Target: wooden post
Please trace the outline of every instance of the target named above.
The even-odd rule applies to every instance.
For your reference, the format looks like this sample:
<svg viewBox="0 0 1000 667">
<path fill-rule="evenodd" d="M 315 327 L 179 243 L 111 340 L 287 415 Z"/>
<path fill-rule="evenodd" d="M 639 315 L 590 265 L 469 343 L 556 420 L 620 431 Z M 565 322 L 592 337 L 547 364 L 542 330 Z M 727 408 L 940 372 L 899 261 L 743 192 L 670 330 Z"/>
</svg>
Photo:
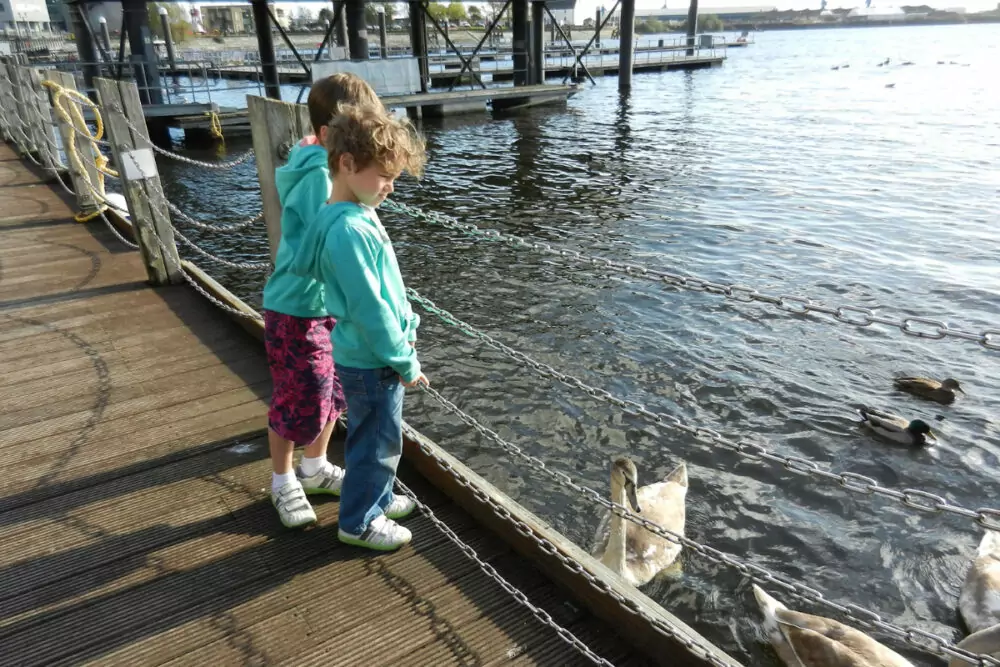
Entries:
<svg viewBox="0 0 1000 667">
<path fill-rule="evenodd" d="M 88 179 L 94 188 L 98 187 L 99 177 L 96 165 L 96 158 L 93 147 L 74 131 L 73 125 L 67 123 L 56 109 L 56 115 L 67 167 L 76 197 L 79 212 L 86 214 L 96 211 L 99 206 L 98 200 L 84 179 Z M 42 70 L 41 75 L 42 80 L 52 81 L 66 89 L 76 90 L 75 78 L 71 73 L 54 70 Z M 88 133 L 87 128 L 80 117 L 71 114 L 70 118 L 80 132 Z M 69 154 L 72 141 L 83 167 L 83 173 Z M 49 100 L 54 100 L 51 92 Z M 74 101 L 67 104 L 76 104 Z"/>
<path fill-rule="evenodd" d="M 119 172 L 130 215 L 150 282 L 155 285 L 176 284 L 185 282 L 176 248 L 168 211 L 156 168 L 137 87 L 133 82 L 97 78 L 95 83 L 116 166 Z M 139 131 L 132 130 L 125 118 Z"/>
<path fill-rule="evenodd" d="M 15 62 L 9 62 L 7 68 L 13 91 L 14 111 L 21 127 L 16 133 L 15 141 L 23 154 L 34 154 L 37 150 L 35 143 L 26 102 L 28 96 L 26 89 L 28 84 L 22 79 L 22 67 Z"/>
<path fill-rule="evenodd" d="M 12 126 L 13 124 L 10 119 L 15 118 L 14 87 L 10 77 L 8 66 L 8 58 L 4 57 L 0 61 L 0 130 L 5 141 L 16 141 L 16 133 Z"/>
<path fill-rule="evenodd" d="M 33 120 L 32 125 L 34 132 L 36 145 L 41 162 L 48 171 L 46 175 L 48 179 L 55 179 L 59 169 L 59 163 L 58 151 L 55 141 L 55 128 L 53 124 L 53 115 L 51 99 L 41 85 L 42 78 L 38 70 L 31 68 L 25 68 L 24 73 L 29 85 L 27 105 Z"/>
<path fill-rule="evenodd" d="M 275 169 L 283 164 L 291 147 L 304 136 L 313 133 L 306 106 L 288 103 L 256 96 L 247 95 L 248 112 L 257 167 L 272 263 L 275 259 L 281 235 L 281 207 L 275 183 Z"/>
</svg>

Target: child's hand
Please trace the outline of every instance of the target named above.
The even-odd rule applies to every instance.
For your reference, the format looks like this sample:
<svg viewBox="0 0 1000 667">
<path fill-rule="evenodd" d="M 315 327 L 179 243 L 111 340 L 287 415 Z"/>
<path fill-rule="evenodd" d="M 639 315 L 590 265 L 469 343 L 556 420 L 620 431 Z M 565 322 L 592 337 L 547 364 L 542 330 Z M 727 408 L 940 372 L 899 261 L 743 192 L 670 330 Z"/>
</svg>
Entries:
<svg viewBox="0 0 1000 667">
<path fill-rule="evenodd" d="M 407 388 L 413 388 L 420 384 L 430 386 L 429 381 L 425 375 L 421 373 L 416 379 L 411 382 L 407 382 L 400 376 L 400 382 Z"/>
</svg>

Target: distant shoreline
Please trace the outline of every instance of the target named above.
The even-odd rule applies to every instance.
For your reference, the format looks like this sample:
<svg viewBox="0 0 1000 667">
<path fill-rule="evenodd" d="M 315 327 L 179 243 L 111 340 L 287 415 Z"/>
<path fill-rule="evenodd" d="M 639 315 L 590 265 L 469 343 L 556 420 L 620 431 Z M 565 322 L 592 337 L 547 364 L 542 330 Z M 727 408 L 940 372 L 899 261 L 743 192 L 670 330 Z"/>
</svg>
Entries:
<svg viewBox="0 0 1000 667">
<path fill-rule="evenodd" d="M 971 25 L 1000 23 L 1000 13 L 981 17 L 967 16 L 960 18 L 938 18 L 916 19 L 905 21 L 880 21 L 872 22 L 864 21 L 846 23 L 842 22 L 830 23 L 756 23 L 751 21 L 735 22 L 725 22 L 725 32 L 748 30 L 759 32 L 778 30 L 840 29 L 859 28 L 894 27 L 902 27 L 948 25 Z"/>
</svg>

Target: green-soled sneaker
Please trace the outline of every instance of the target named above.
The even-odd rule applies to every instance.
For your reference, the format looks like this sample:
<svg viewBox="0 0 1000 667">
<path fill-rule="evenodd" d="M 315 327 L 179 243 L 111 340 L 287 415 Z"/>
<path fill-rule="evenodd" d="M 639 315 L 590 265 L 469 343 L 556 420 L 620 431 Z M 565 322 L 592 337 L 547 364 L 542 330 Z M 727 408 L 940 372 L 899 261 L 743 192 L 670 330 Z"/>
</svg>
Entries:
<svg viewBox="0 0 1000 667">
<path fill-rule="evenodd" d="M 343 543 L 379 551 L 393 551 L 410 542 L 412 538 L 411 531 L 399 525 L 384 515 L 380 515 L 371 522 L 366 530 L 360 535 L 351 534 L 338 529 L 338 539 Z"/>
<path fill-rule="evenodd" d="M 312 476 L 305 476 L 300 465 L 296 468 L 295 473 L 298 480 L 301 484 L 306 495 L 322 494 L 340 496 L 343 481 L 345 474 L 343 469 L 335 465 L 331 465 L 327 470 L 323 470 Z"/>
</svg>

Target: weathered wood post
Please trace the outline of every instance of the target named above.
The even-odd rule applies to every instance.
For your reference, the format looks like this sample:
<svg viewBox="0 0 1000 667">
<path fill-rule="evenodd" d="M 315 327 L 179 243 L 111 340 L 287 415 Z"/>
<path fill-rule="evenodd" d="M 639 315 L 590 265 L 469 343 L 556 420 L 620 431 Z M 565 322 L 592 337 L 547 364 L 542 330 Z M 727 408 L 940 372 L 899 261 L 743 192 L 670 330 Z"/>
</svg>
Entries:
<svg viewBox="0 0 1000 667">
<path fill-rule="evenodd" d="M 48 171 L 46 175 L 48 179 L 56 179 L 60 162 L 55 141 L 55 129 L 51 101 L 41 84 L 42 78 L 38 70 L 31 68 L 24 68 L 24 76 L 30 87 L 26 93 L 29 97 L 27 101 L 27 105 L 32 118 L 31 122 L 38 154 L 44 168 Z"/>
<path fill-rule="evenodd" d="M 69 113 L 69 123 L 55 108 L 57 121 L 68 170 L 79 210 L 83 215 L 98 211 L 99 203 L 87 180 L 91 183 L 93 188 L 97 189 L 99 180 L 94 148 L 89 142 L 81 141 L 82 137 L 73 128 L 84 134 L 90 134 L 81 115 Z M 51 81 L 68 90 L 76 90 L 75 78 L 71 73 L 54 70 L 42 70 L 41 75 L 42 80 Z M 70 106 L 77 103 L 67 100 L 64 104 L 68 112 Z M 80 164 L 72 158 L 71 152 L 74 148 Z M 54 94 L 50 91 L 50 100 L 56 107 Z"/>
<path fill-rule="evenodd" d="M 131 219 L 150 282 L 155 285 L 178 284 L 184 281 L 165 198 L 161 188 L 137 87 L 133 82 L 97 78 L 95 83 L 113 154 L 120 176 Z"/>
<path fill-rule="evenodd" d="M 307 106 L 283 102 L 257 96 L 247 95 L 247 102 L 254 149 L 272 262 L 276 256 L 281 235 L 281 207 L 275 183 L 275 169 L 285 161 L 292 146 L 304 136 L 312 133 Z"/>
<path fill-rule="evenodd" d="M 19 130 L 15 132 L 15 141 L 19 149 L 25 154 L 34 154 L 37 150 L 29 121 L 29 114 L 26 102 L 28 83 L 23 80 L 21 67 L 16 59 L 7 63 L 7 69 L 12 88 L 14 113 L 15 113 L 14 121 L 20 125 Z"/>
<path fill-rule="evenodd" d="M 0 61 L 0 130 L 5 141 L 16 141 L 16 133 L 13 128 L 13 122 L 15 110 L 15 101 L 13 88 L 8 67 L 8 59 L 4 56 Z"/>
</svg>

